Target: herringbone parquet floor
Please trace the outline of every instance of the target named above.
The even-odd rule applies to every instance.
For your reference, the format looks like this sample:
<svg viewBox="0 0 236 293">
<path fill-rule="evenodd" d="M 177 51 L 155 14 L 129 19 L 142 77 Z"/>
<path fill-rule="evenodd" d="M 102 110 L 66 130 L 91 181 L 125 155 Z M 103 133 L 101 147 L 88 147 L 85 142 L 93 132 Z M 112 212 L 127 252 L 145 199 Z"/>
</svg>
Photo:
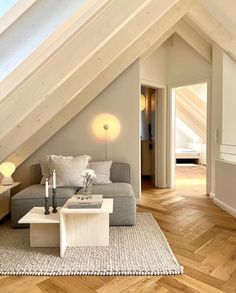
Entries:
<svg viewBox="0 0 236 293">
<path fill-rule="evenodd" d="M 162 293 L 169 292 L 200 292 L 204 293 L 231 292 L 236 292 L 236 220 L 231 216 L 212 203 L 211 199 L 205 196 L 205 168 L 200 166 L 191 168 L 181 167 L 177 167 L 177 186 L 175 190 L 160 190 L 153 188 L 148 181 L 143 183 L 143 192 L 141 202 L 138 208 L 139 211 L 150 211 L 158 222 L 167 238 L 178 260 L 185 268 L 185 272 L 183 276 L 163 277 L 53 277 L 7 277 L 9 276 L 0 277 L 0 292 L 48 293 L 79 292 L 97 292 L 101 293 L 132 292 L 138 293 L 143 292 L 158 292 Z"/>
</svg>

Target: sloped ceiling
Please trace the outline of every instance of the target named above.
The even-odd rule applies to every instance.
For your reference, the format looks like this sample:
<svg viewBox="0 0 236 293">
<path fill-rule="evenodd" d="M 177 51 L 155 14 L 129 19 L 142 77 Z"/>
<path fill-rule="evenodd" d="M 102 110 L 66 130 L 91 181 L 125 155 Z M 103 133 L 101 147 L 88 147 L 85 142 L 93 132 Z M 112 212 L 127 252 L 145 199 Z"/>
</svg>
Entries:
<svg viewBox="0 0 236 293">
<path fill-rule="evenodd" d="M 5 109 L 1 105 L 0 112 L 2 121 L 2 135 L 0 145 L 0 161 L 11 155 L 18 155 L 18 165 L 31 154 L 61 127 L 65 124 L 99 93 L 103 79 L 104 87 L 108 84 L 130 64 L 149 50 L 157 47 L 167 39 L 176 27 L 176 23 L 186 15 L 191 19 L 196 27 L 205 32 L 208 37 L 236 59 L 235 21 L 231 10 L 235 11 L 235 1 L 216 1 L 210 0 L 206 1 L 176 0 L 161 1 L 153 0 L 129 0 L 106 0 L 111 3 L 103 12 L 106 17 L 99 14 L 104 27 L 95 24 L 99 17 L 94 17 L 94 23 L 90 22 L 82 31 L 78 29 L 75 37 L 60 48 L 65 58 L 59 59 L 60 55 L 56 49 L 52 56 L 40 63 L 35 71 L 32 78 L 30 74 L 26 76 L 19 88 L 12 89 L 12 93 L 8 96 L 9 101 L 5 103 Z M 199 48 L 199 36 L 193 34 L 187 27 L 182 25 L 181 29 L 186 39 L 191 34 L 192 44 L 198 47 L 200 53 L 208 49 L 208 45 L 203 43 Z M 96 45 L 92 44 L 89 52 L 85 44 L 88 39 L 93 40 L 93 35 L 98 38 Z M 28 112 L 23 109 L 21 113 L 13 101 L 15 98 L 22 107 L 27 106 Z M 122 19 L 118 27 L 115 22 L 122 13 L 127 13 L 126 18 Z M 78 53 L 81 46 L 86 52 L 82 59 Z M 67 68 L 68 62 L 73 57 L 77 60 Z M 105 27 L 112 29 L 103 36 Z M 52 78 L 53 82 L 49 83 L 45 76 Z M 73 82 L 76 78 L 82 83 L 80 84 Z M 55 61 L 57 71 L 51 65 Z M 70 48 L 79 48 L 76 50 L 72 50 L 73 54 L 70 53 Z M 31 104 L 31 108 L 26 102 L 27 97 Z M 206 53 L 206 58 L 210 59 L 210 54 Z M 136 5 L 136 10 L 132 9 L 132 5 Z M 229 8 L 220 6 L 228 4 Z M 19 151 L 22 146 L 25 152 Z M 85 45 L 77 46 L 77 42 Z M 59 106 L 59 96 L 62 102 Z M 8 119 L 2 119 L 5 114 Z M 68 60 L 64 64 L 61 60 Z M 26 94 L 22 93 L 25 89 Z M 25 103 L 23 106 L 22 99 Z M 113 13 L 109 13 L 113 9 Z"/>
<path fill-rule="evenodd" d="M 199 84 L 195 85 L 178 88 L 175 90 L 176 94 L 176 108 L 177 116 L 191 129 L 202 139 L 203 143 L 205 143 L 206 137 L 206 113 L 207 91 L 206 84 Z"/>
<path fill-rule="evenodd" d="M 236 1 L 234 0 L 199 0 L 199 1 L 216 19 L 223 24 L 226 29 L 236 36 Z"/>
</svg>

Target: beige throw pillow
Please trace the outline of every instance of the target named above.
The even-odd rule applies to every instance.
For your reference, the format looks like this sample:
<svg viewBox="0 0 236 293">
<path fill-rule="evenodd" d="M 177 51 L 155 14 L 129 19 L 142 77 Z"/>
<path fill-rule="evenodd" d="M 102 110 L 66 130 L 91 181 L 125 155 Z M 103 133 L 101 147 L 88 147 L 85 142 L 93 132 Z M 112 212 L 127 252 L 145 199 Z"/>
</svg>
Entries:
<svg viewBox="0 0 236 293">
<path fill-rule="evenodd" d="M 39 160 L 40 165 L 41 169 L 42 177 L 40 184 L 45 184 L 46 180 L 46 178 L 49 178 L 50 176 L 50 172 L 48 166 L 48 157 L 47 159 L 48 155 L 44 160 Z"/>
<path fill-rule="evenodd" d="M 107 184 L 112 183 L 110 179 L 110 171 L 112 163 L 112 161 L 101 161 L 97 162 L 90 162 L 89 164 L 89 168 L 95 171 L 96 177 L 93 181 L 94 184 Z"/>
<path fill-rule="evenodd" d="M 49 156 L 49 160 L 48 167 L 49 165 L 50 174 L 52 174 L 54 169 L 56 171 L 57 185 L 57 186 L 62 187 L 78 187 L 83 186 L 83 179 L 81 175 L 82 171 L 88 168 L 88 164 L 91 159 L 91 157 L 87 155 L 82 155 L 84 156 L 72 157 L 67 157 Z M 50 176 L 49 183 L 50 184 L 52 184 L 52 176 Z"/>
<path fill-rule="evenodd" d="M 46 180 L 46 178 L 50 178 L 50 172 L 48 164 L 49 162 L 49 157 L 65 157 L 61 155 L 57 156 L 58 155 L 47 155 L 43 160 L 39 160 L 40 165 L 41 169 L 42 177 L 40 184 L 45 184 Z M 66 158 L 74 158 L 71 156 L 66 156 Z"/>
</svg>

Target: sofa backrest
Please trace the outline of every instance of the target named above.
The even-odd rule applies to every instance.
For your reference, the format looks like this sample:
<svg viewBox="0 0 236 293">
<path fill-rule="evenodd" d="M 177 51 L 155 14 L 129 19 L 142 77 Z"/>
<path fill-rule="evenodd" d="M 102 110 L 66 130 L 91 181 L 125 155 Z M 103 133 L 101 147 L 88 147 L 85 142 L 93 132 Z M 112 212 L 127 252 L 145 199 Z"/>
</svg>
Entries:
<svg viewBox="0 0 236 293">
<path fill-rule="evenodd" d="M 131 183 L 131 169 L 129 163 L 123 162 L 114 162 L 112 163 L 111 172 L 111 181 L 114 182 L 120 182 Z M 30 167 L 30 184 L 39 184 L 41 180 L 42 176 L 40 164 L 35 164 Z"/>
</svg>

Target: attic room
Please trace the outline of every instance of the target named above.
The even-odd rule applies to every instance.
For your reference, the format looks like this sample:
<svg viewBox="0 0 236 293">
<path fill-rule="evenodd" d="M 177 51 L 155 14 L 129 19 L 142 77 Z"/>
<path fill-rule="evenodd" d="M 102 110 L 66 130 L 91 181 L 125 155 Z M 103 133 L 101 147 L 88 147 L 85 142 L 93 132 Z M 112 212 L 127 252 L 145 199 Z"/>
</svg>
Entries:
<svg viewBox="0 0 236 293">
<path fill-rule="evenodd" d="M 235 21 L 236 5 L 233 0 L 167 0 L 111 0 L 0 0 L 0 244 L 0 292 L 9 292 L 236 292 L 236 247 L 236 195 L 235 191 L 236 159 L 235 108 L 236 102 L 236 25 Z"/>
</svg>

